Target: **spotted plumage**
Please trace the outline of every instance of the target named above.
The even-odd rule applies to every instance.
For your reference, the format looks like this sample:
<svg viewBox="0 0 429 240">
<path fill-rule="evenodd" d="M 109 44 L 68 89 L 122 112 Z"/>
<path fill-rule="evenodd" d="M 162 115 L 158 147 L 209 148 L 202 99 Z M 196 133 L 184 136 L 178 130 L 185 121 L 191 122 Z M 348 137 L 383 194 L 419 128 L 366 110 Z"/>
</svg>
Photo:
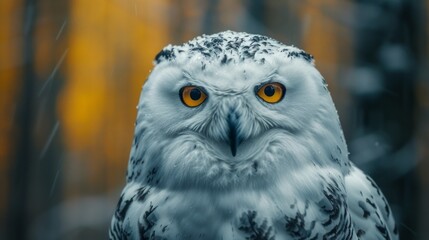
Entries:
<svg viewBox="0 0 429 240">
<path fill-rule="evenodd" d="M 312 239 L 399 239 L 387 200 L 375 183 L 349 161 L 347 148 L 335 108 L 324 79 L 314 66 L 313 57 L 300 49 L 286 45 L 265 36 L 227 31 L 217 34 L 200 36 L 180 46 L 166 46 L 155 58 L 155 66 L 143 88 L 138 108 L 134 139 L 127 172 L 127 183 L 120 197 L 109 233 L 110 239 L 247 239 L 251 240 Z"/>
</svg>

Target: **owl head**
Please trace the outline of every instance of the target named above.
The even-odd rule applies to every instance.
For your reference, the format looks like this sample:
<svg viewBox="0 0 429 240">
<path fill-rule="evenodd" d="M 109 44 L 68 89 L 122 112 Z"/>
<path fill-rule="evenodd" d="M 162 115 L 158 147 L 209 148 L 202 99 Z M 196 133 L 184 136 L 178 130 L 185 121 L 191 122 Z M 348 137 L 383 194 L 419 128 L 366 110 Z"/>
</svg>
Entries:
<svg viewBox="0 0 429 240">
<path fill-rule="evenodd" d="M 182 45 L 165 47 L 155 58 L 155 66 L 143 87 L 138 108 L 134 142 L 131 153 L 128 171 L 128 181 L 137 181 L 172 188 L 208 188 L 227 189 L 237 187 L 263 187 L 274 184 L 280 179 L 308 167 L 334 167 L 342 171 L 348 163 L 347 151 L 337 113 L 323 78 L 315 68 L 312 56 L 294 46 L 287 46 L 266 36 L 227 31 L 216 34 L 200 36 Z"/>
</svg>

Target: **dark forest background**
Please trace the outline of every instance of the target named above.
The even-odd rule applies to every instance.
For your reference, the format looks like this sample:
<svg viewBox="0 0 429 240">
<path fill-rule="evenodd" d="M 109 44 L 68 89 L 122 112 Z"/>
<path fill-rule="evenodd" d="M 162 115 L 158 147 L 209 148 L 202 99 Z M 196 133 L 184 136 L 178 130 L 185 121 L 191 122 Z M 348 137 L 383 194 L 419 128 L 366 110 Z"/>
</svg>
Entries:
<svg viewBox="0 0 429 240">
<path fill-rule="evenodd" d="M 162 47 L 170 43 L 177 44 L 204 33 L 212 33 L 229 29 L 263 34 L 304 49 L 315 57 L 317 67 L 325 77 L 339 113 L 349 147 L 351 160 L 375 179 L 386 195 L 395 214 L 402 239 L 429 239 L 429 97 L 428 0 L 210 0 L 206 1 L 190 0 L 0 0 L 0 239 L 106 239 L 108 226 L 124 182 L 139 93 L 152 65 L 153 58 Z"/>
</svg>

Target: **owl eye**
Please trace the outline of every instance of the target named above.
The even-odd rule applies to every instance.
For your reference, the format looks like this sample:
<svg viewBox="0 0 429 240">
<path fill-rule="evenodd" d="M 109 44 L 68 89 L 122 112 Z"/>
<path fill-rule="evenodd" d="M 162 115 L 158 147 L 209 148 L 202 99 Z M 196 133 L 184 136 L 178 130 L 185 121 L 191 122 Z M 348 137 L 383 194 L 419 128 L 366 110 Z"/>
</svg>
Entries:
<svg viewBox="0 0 429 240">
<path fill-rule="evenodd" d="M 257 89 L 257 93 L 258 97 L 259 97 L 266 102 L 272 104 L 277 103 L 282 100 L 286 91 L 286 89 L 282 84 L 278 83 L 268 83 Z"/>
<path fill-rule="evenodd" d="M 192 108 L 200 105 L 204 102 L 207 97 L 203 90 L 198 87 L 194 86 L 186 86 L 182 88 L 181 88 L 180 92 L 179 92 L 182 103 L 187 106 Z"/>
</svg>

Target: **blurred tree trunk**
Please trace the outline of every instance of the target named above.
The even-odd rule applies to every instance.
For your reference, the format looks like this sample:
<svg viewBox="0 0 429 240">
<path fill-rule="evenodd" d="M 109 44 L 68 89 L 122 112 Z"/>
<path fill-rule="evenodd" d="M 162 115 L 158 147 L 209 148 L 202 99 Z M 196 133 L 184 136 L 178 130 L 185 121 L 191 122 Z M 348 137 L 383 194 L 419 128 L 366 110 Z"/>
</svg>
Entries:
<svg viewBox="0 0 429 240">
<path fill-rule="evenodd" d="M 37 63 L 43 62 L 42 66 L 38 65 L 36 72 L 40 79 L 36 87 L 35 111 L 34 116 L 35 128 L 33 132 L 33 138 L 35 142 L 35 153 L 29 183 L 29 195 L 32 200 L 29 211 L 31 220 L 30 224 L 29 235 L 30 239 L 56 239 L 60 234 L 62 221 L 60 212 L 51 211 L 60 203 L 63 191 L 62 180 L 65 172 L 62 168 L 64 155 L 62 137 L 62 126 L 58 119 L 58 100 L 64 81 L 63 67 L 67 59 L 68 53 L 68 18 L 69 6 L 68 1 L 44 0 L 39 0 L 38 4 L 39 22 L 37 26 L 36 48 L 39 49 L 35 57 Z"/>
<path fill-rule="evenodd" d="M 32 166 L 33 154 L 34 153 L 32 137 L 34 117 L 34 93 L 35 77 L 34 54 L 35 50 L 34 37 L 35 23 L 37 16 L 37 5 L 35 0 L 26 0 L 24 8 L 24 18 L 22 32 L 23 30 L 23 78 L 19 102 L 17 110 L 16 121 L 17 136 L 15 145 L 15 158 L 10 160 L 11 162 L 9 197 L 7 218 L 8 217 L 6 230 L 8 239 L 26 239 L 29 224 L 28 203 L 29 177 Z"/>
<path fill-rule="evenodd" d="M 244 31 L 251 33 L 255 33 L 264 35 L 267 33 L 266 22 L 266 14 L 265 16 L 266 8 L 266 1 L 264 0 L 248 0 L 244 2 L 246 3 L 245 7 L 247 12 L 246 16 L 247 18 L 244 26 L 242 26 Z"/>
<path fill-rule="evenodd" d="M 217 14 L 216 10 L 218 5 L 219 5 L 219 0 L 209 0 L 208 2 L 207 0 L 207 5 L 204 14 L 202 29 L 202 32 L 205 34 L 213 34 L 216 28 L 217 18 Z"/>
<path fill-rule="evenodd" d="M 353 161 L 359 166 L 368 172 L 375 179 L 389 199 L 397 218 L 401 239 L 413 239 L 423 237 L 416 235 L 417 229 L 419 191 L 416 166 L 417 162 L 415 137 L 416 125 L 416 83 L 420 69 L 419 64 L 422 60 L 424 32 L 423 24 L 423 2 L 419 0 L 384 1 L 356 0 L 356 10 L 355 46 L 356 66 L 351 91 L 356 106 L 352 108 L 355 116 L 352 125 L 352 136 L 363 141 L 355 141 L 351 146 L 350 150 Z M 376 174 L 387 172 L 390 174 Z"/>
<path fill-rule="evenodd" d="M 419 174 L 421 182 L 420 190 L 422 191 L 419 206 L 420 208 L 418 220 L 420 224 L 418 229 L 420 234 L 420 239 L 428 238 L 429 234 L 429 175 L 427 171 L 429 170 L 429 94 L 429 68 L 428 70 L 429 62 L 429 46 L 428 42 L 429 38 L 428 34 L 429 32 L 429 16 L 428 12 L 429 8 L 429 0 L 425 0 L 425 5 L 423 9 L 426 9 L 425 15 L 421 23 L 423 26 L 424 34 L 421 40 L 424 47 L 421 52 L 424 57 L 419 65 L 420 69 L 420 81 L 417 87 L 420 111 L 419 122 L 418 124 L 419 128 L 419 132 L 417 133 L 418 141 L 418 146 Z"/>
<path fill-rule="evenodd" d="M 60 124 L 57 115 L 57 101 L 63 80 L 61 72 L 61 67 L 67 55 L 66 20 L 68 5 L 63 2 L 58 3 L 52 0 L 26 0 L 23 9 L 25 9 L 23 27 L 23 64 L 22 69 L 23 77 L 17 111 L 15 128 L 18 135 L 14 144 L 15 148 L 15 154 L 10 163 L 11 169 L 10 173 L 7 221 L 7 239 L 52 239 L 52 235 L 57 237 L 60 230 L 60 213 L 49 214 L 48 218 L 44 217 L 53 207 L 59 203 L 62 193 L 61 183 L 62 175 L 61 169 L 62 161 L 62 145 L 60 133 Z M 40 219 L 48 219 L 44 224 L 40 224 Z"/>
<path fill-rule="evenodd" d="M 176 0 L 171 3 L 172 7 L 171 8 L 173 13 L 172 14 L 170 25 L 171 32 L 171 36 L 170 39 L 172 39 L 174 43 L 179 43 L 183 41 L 185 29 L 184 24 L 186 22 L 185 11 L 186 11 L 185 6 L 185 2 L 188 0 Z"/>
</svg>

